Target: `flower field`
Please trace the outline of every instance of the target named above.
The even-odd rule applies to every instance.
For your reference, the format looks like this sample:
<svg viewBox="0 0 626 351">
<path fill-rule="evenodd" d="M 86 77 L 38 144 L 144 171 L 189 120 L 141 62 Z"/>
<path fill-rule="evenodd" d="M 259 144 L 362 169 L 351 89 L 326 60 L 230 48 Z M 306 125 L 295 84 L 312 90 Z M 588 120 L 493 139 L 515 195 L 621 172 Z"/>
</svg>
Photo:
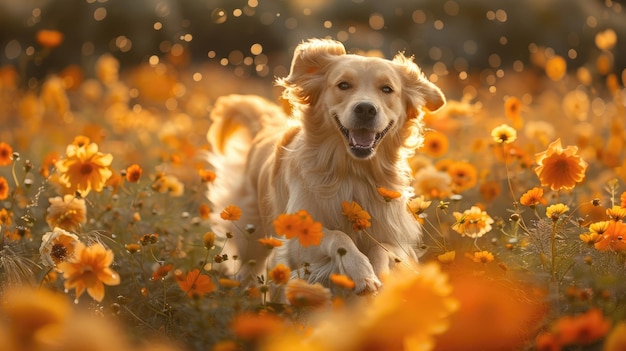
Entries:
<svg viewBox="0 0 626 351">
<path fill-rule="evenodd" d="M 117 33 L 101 46 L 96 38 L 70 54 L 75 34 L 45 24 L 47 7 L 29 9 L 24 33 L 0 42 L 4 51 L 0 63 L 0 336 L 3 350 L 448 350 L 626 350 L 626 60 L 620 47 L 626 31 L 610 19 L 625 17 L 620 2 L 599 2 L 578 17 L 577 27 L 551 46 L 533 31 L 520 53 L 507 26 L 520 25 L 515 11 L 488 0 L 477 17 L 462 1 L 424 2 L 423 9 L 401 0 L 388 12 L 369 1 L 353 1 L 354 17 L 334 19 L 326 10 L 340 6 L 329 1 L 281 3 L 277 9 L 263 2 L 250 0 L 236 4 L 207 5 L 212 24 L 218 29 L 245 18 L 269 31 L 291 31 L 286 42 L 215 42 L 215 48 L 198 49 L 192 21 L 173 22 L 175 11 L 157 6 L 158 20 L 149 22 L 149 33 L 177 29 L 152 52 L 127 56 L 141 50 L 140 39 Z M 222 250 L 225 241 L 255 230 L 242 221 L 239 207 L 214 208 L 206 187 L 217 179 L 208 156 L 208 116 L 216 98 L 226 93 L 255 93 L 280 103 L 272 78 L 286 75 L 294 44 L 307 38 L 307 32 L 344 41 L 351 52 L 389 57 L 400 49 L 414 55 L 429 79 L 444 91 L 449 102 L 438 112 L 424 111 L 425 141 L 411 161 L 416 196 L 405 200 L 396 189 L 376 189 L 386 201 L 404 201 L 424 228 L 421 262 L 399 262 L 376 295 L 355 296 L 352 278 L 336 272 L 329 287 L 290 278 L 289 267 L 265 264 L 265 273 L 251 285 L 220 273 L 220 267 L 241 259 Z M 299 240 L 303 246 L 320 245 L 323 225 L 305 211 L 278 215 L 274 222 L 277 235 L 252 243 L 274 250 L 286 240 Z M 442 39 L 439 47 L 414 47 L 420 33 L 440 34 L 471 17 L 478 24 L 497 24 L 490 33 L 478 31 L 457 50 Z M 367 203 L 342 202 L 342 214 L 358 235 L 375 237 Z M 118 12 L 115 1 L 87 1 L 90 22 L 104 23 Z M 219 221 L 231 221 L 237 230 L 226 234 L 213 229 Z M 395 21 L 411 23 L 409 34 L 393 29 Z"/>
</svg>

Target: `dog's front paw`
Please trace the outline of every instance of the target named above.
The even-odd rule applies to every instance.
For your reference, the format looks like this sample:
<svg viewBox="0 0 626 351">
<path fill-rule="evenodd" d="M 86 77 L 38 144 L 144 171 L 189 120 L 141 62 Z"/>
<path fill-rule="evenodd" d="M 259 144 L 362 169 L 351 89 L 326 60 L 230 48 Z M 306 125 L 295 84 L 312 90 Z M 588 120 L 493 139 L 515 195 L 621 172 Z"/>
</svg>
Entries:
<svg viewBox="0 0 626 351">
<path fill-rule="evenodd" d="M 360 252 L 356 252 L 354 253 L 349 253 L 342 258 L 343 267 L 346 273 L 355 283 L 355 288 L 354 290 L 356 294 L 361 295 L 376 293 L 382 285 L 381 282 L 375 273 L 373 268 L 368 258 Z"/>
</svg>

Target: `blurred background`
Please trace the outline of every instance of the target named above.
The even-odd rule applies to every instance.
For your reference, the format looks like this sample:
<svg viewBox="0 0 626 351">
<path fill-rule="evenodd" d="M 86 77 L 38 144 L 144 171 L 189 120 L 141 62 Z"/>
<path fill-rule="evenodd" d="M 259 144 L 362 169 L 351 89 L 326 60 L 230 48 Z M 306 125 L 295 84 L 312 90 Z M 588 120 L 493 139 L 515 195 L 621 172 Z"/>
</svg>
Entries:
<svg viewBox="0 0 626 351">
<path fill-rule="evenodd" d="M 593 42 L 597 33 L 610 27 L 617 35 L 619 41 L 612 52 L 615 68 L 619 73 L 626 65 L 626 45 L 619 45 L 626 32 L 626 19 L 623 8 L 624 1 L 600 0 L 535 0 L 513 1 L 477 0 L 167 0 L 0 0 L 0 65 L 17 64 L 26 57 L 32 57 L 28 65 L 21 63 L 27 77 L 42 78 L 71 64 L 91 67 L 96 57 L 106 52 L 113 54 L 121 63 L 121 69 L 167 57 L 172 62 L 183 64 L 213 63 L 232 69 L 238 77 L 253 77 L 270 80 L 287 72 L 293 48 L 299 42 L 310 37 L 330 37 L 343 41 L 348 49 L 370 51 L 389 57 L 400 50 L 414 56 L 428 74 L 435 72 L 438 76 L 489 69 L 522 70 L 532 65 L 532 54 L 540 48 L 568 59 L 568 69 L 572 70 L 591 61 L 598 52 Z M 39 48 L 35 38 L 37 31 L 43 29 L 57 30 L 63 34 L 63 42 L 43 58 L 35 57 Z"/>
</svg>

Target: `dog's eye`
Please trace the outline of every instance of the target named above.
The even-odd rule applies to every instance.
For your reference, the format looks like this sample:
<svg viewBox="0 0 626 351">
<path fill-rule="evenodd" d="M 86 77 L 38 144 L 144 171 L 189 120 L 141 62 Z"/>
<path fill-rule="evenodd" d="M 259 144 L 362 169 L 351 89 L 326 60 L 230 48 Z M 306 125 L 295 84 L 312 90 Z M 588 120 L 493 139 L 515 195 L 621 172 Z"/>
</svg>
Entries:
<svg viewBox="0 0 626 351">
<path fill-rule="evenodd" d="M 393 90 L 390 86 L 386 85 L 381 88 L 381 90 L 382 92 L 388 94 L 393 92 Z"/>
<path fill-rule="evenodd" d="M 352 86 L 349 83 L 345 82 L 341 81 L 343 82 L 341 82 L 336 86 L 341 90 L 346 90 L 350 88 Z"/>
</svg>

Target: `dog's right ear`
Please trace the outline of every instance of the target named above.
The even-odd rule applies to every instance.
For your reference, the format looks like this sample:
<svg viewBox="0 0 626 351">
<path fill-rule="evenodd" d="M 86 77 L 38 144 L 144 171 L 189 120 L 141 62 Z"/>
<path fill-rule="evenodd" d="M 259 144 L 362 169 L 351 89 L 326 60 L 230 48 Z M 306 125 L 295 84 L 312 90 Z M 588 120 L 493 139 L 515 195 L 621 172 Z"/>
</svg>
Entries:
<svg viewBox="0 0 626 351">
<path fill-rule="evenodd" d="M 346 54 L 346 50 L 342 43 L 333 40 L 323 39 L 311 39 L 300 44 L 296 47 L 292 61 L 289 75 L 285 78 L 277 79 L 277 85 L 284 87 L 283 97 L 293 104 L 311 104 L 316 101 L 320 91 L 325 83 L 325 79 L 324 75 L 327 68 L 334 58 Z"/>
</svg>

